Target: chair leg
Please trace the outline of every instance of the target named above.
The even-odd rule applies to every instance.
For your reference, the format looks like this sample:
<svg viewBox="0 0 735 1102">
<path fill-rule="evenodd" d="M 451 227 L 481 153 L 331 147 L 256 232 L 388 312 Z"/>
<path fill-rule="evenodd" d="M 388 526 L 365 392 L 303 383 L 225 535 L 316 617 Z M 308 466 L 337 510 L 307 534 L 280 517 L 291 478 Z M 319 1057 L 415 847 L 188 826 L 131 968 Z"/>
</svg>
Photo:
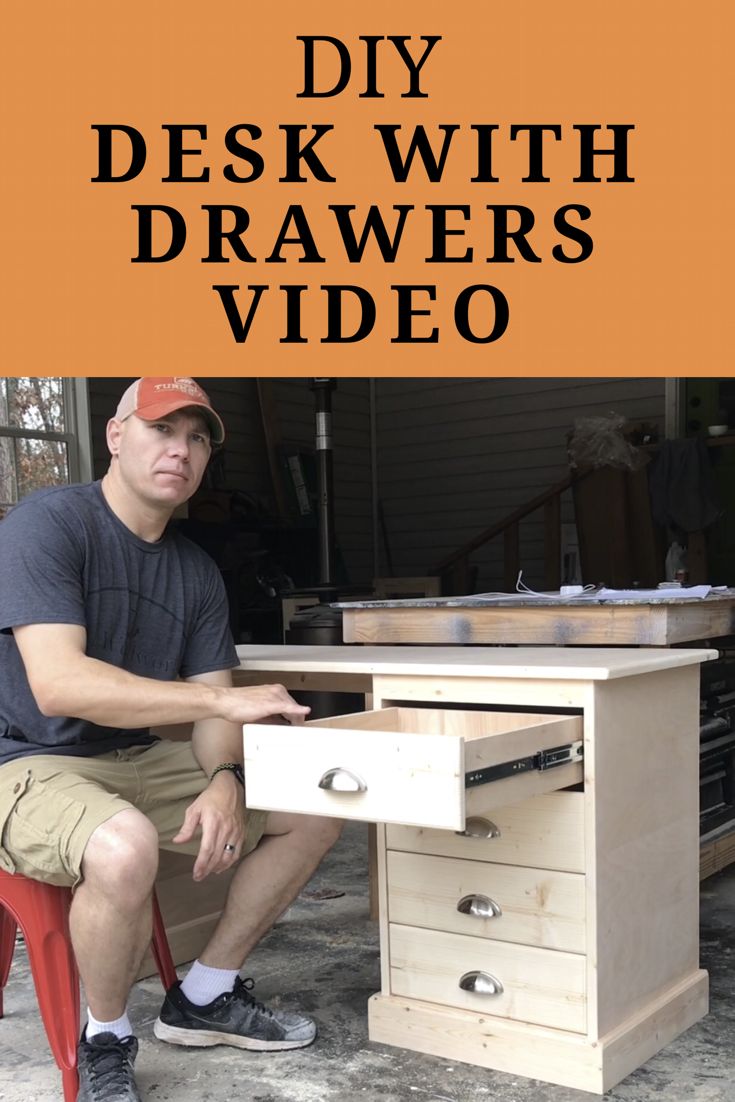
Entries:
<svg viewBox="0 0 735 1102">
<path fill-rule="evenodd" d="M 151 949 L 163 986 L 166 991 L 176 982 L 178 978 L 174 962 L 171 953 L 162 916 L 156 895 L 154 890 L 152 898 L 152 911 L 153 925 Z"/>
<path fill-rule="evenodd" d="M 10 913 L 0 906 L 0 1020 L 4 1015 L 4 1005 L 3 1000 L 5 988 L 12 963 L 14 953 L 17 925 Z"/>
<path fill-rule="evenodd" d="M 70 892 L 64 888 L 52 893 L 45 890 L 45 885 L 38 884 L 39 891 L 35 894 L 34 905 L 23 918 L 22 924 L 39 1007 L 52 1053 L 62 1075 L 65 1102 L 75 1102 L 78 1091 L 77 1052 L 80 1024 L 80 999 L 78 970 L 71 946 L 68 918 Z"/>
</svg>

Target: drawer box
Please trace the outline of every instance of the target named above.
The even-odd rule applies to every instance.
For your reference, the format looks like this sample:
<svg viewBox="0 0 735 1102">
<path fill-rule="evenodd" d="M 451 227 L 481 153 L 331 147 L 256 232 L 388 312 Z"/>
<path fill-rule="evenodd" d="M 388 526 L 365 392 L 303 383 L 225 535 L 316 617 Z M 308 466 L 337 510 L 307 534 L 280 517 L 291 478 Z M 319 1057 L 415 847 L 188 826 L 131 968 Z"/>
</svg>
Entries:
<svg viewBox="0 0 735 1102">
<path fill-rule="evenodd" d="M 535 797 L 517 804 L 491 810 L 484 817 L 494 828 L 493 837 L 465 837 L 450 831 L 390 824 L 385 830 L 388 849 L 474 860 L 576 872 L 585 872 L 584 831 L 584 797 L 582 792 L 557 792 Z"/>
<path fill-rule="evenodd" d="M 430 708 L 393 707 L 385 709 L 315 721 L 297 727 L 253 723 L 244 727 L 244 752 L 247 798 L 250 807 L 458 830 L 464 830 L 466 815 L 578 783 L 584 778 L 581 757 L 582 717 Z M 536 757 L 562 746 L 574 746 L 572 762 L 550 767 Z M 489 779 L 486 770 L 501 776 Z M 534 759 L 543 767 L 529 765 Z"/>
<path fill-rule="evenodd" d="M 582 1033 L 586 1030 L 585 957 L 571 954 L 398 925 L 390 925 L 389 936 L 391 994 L 474 1011 L 486 1015 L 549 1026 L 562 1030 Z M 500 983 L 502 990 L 497 994 L 484 994 L 462 989 L 459 981 L 478 971 Z"/>
<path fill-rule="evenodd" d="M 585 952 L 585 881 L 579 874 L 498 865 L 398 852 L 387 852 L 387 893 L 389 922 L 578 953 Z"/>
</svg>

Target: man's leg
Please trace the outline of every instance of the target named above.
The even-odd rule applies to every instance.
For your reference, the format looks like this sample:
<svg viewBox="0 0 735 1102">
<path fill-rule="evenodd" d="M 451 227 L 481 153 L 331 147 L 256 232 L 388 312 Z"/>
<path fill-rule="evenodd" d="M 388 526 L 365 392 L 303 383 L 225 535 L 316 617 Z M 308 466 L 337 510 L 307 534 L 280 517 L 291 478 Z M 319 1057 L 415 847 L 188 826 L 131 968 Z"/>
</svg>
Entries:
<svg viewBox="0 0 735 1102">
<path fill-rule="evenodd" d="M 199 958 L 204 965 L 217 968 L 241 968 L 248 955 L 287 907 L 291 904 L 341 834 L 342 821 L 323 817 L 271 813 L 262 839 L 257 847 L 242 860 L 234 876 L 223 912 L 211 939 Z"/>
<path fill-rule="evenodd" d="M 83 880 L 75 891 L 70 913 L 70 927 L 74 951 L 91 1013 L 98 1022 L 110 1023 L 124 1014 L 130 989 L 151 938 L 151 895 L 158 864 L 158 835 L 150 820 L 133 808 L 118 812 L 96 829 L 87 842 L 82 863 Z"/>
<path fill-rule="evenodd" d="M 223 913 L 213 935 L 182 987 L 170 991 L 154 1029 L 157 1038 L 175 1043 L 202 1046 L 225 1043 L 244 1048 L 263 1049 L 297 1048 L 311 1043 L 316 1035 L 316 1025 L 303 1015 L 273 1012 L 255 1002 L 242 982 L 232 979 L 258 942 L 298 894 L 341 833 L 341 820 L 318 817 L 271 813 L 261 843 L 242 860 L 234 876 Z M 197 989 L 206 993 L 203 999 Z"/>
<path fill-rule="evenodd" d="M 116 1102 L 141 1102 L 133 1070 L 138 1047 L 127 1014 L 127 999 L 151 935 L 151 895 L 158 864 L 158 834 L 149 819 L 133 808 L 121 810 L 103 823 L 89 836 L 80 867 L 84 878 L 75 892 L 69 917 L 72 941 L 89 1008 L 89 1019 L 78 1048 L 79 1091 L 78 1102 L 99 1102 L 104 1098 Z"/>
<path fill-rule="evenodd" d="M 126 800 L 126 793 L 133 799 L 139 787 L 135 769 L 126 764 L 117 753 L 96 758 L 75 758 L 62 755 L 39 755 L 2 766 L 2 789 L 14 795 L 1 827 L 3 845 L 18 872 L 35 879 L 61 886 L 75 887 L 70 914 L 70 928 L 74 949 L 90 1007 L 90 1018 L 78 1047 L 79 1102 L 140 1102 L 133 1069 L 137 1046 L 126 1012 L 127 995 L 150 937 L 150 896 L 158 859 L 158 832 L 151 822 Z"/>
</svg>

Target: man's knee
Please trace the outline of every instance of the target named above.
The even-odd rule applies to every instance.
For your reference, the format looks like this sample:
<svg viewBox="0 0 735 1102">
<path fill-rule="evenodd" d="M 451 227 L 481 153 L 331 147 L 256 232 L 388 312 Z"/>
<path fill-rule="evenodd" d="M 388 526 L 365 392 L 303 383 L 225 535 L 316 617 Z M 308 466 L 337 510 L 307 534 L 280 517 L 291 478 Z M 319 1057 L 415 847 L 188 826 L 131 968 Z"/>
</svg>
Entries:
<svg viewBox="0 0 735 1102">
<path fill-rule="evenodd" d="M 344 820 L 340 819 L 324 817 L 320 819 L 320 829 L 323 833 L 323 838 L 327 850 L 331 848 L 340 838 L 344 825 Z"/>
<path fill-rule="evenodd" d="M 344 824 L 344 820 L 331 817 L 311 816 L 297 816 L 294 828 L 295 835 L 313 852 L 324 855 L 332 848 L 339 838 Z"/>
<path fill-rule="evenodd" d="M 154 882 L 158 866 L 158 835 L 155 827 L 147 817 L 137 810 L 130 808 L 119 812 L 103 823 L 93 832 L 86 846 L 82 863 L 82 873 L 84 881 L 102 891 L 113 894 L 123 902 L 135 903 L 149 894 Z"/>
</svg>

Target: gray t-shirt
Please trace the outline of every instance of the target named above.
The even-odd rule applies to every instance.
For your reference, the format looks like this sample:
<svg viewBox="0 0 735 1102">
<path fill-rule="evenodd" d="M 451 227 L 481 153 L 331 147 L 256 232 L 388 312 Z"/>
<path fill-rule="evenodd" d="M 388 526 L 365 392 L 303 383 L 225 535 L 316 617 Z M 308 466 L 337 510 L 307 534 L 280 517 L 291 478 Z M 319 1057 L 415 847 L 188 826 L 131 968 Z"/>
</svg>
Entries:
<svg viewBox="0 0 735 1102">
<path fill-rule="evenodd" d="M 135 536 L 107 506 L 99 482 L 38 491 L 16 506 L 0 524 L 0 763 L 38 752 L 90 755 L 153 741 L 148 730 L 107 727 L 76 718 L 43 717 L 34 700 L 11 628 L 36 623 L 59 623 L 85 626 L 88 656 L 144 677 L 167 681 L 237 667 L 238 661 L 230 631 L 226 594 L 219 572 L 208 554 L 174 530 L 168 530 L 158 543 L 149 543 Z"/>
</svg>

